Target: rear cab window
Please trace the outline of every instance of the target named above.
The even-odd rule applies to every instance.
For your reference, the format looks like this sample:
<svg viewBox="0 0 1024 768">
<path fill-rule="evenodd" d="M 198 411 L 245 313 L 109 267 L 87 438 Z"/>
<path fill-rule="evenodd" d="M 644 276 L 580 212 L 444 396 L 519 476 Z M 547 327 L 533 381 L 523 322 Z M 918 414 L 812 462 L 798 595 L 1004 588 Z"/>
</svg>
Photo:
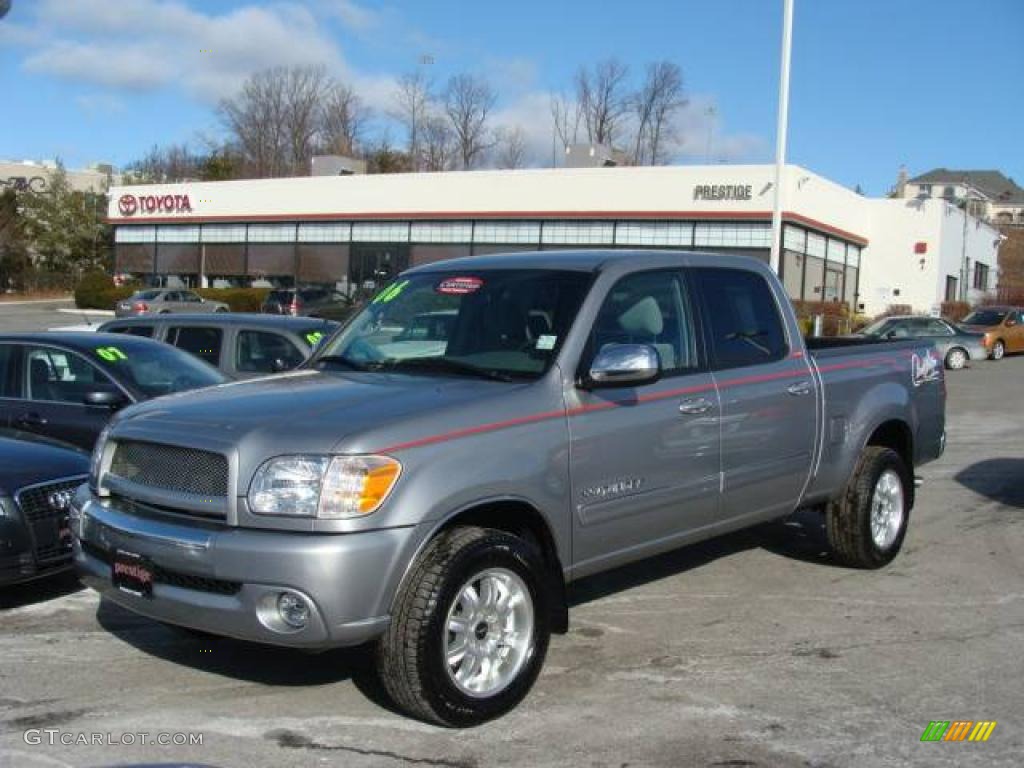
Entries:
<svg viewBox="0 0 1024 768">
<path fill-rule="evenodd" d="M 789 351 L 785 329 L 774 295 L 764 277 L 752 271 L 724 268 L 699 268 L 694 271 L 700 286 L 708 328 L 707 332 L 713 368 L 718 370 L 766 364 L 784 359 Z"/>
<path fill-rule="evenodd" d="M 201 326 L 171 326 L 167 331 L 166 342 L 175 346 L 215 366 L 219 366 L 223 341 L 223 333 L 220 328 Z"/>
</svg>

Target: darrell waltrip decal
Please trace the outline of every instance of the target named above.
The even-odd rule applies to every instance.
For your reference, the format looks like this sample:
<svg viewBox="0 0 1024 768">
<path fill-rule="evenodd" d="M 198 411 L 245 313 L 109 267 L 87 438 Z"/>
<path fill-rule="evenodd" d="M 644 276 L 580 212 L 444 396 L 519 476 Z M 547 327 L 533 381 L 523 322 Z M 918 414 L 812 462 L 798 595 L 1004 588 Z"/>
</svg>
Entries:
<svg viewBox="0 0 1024 768">
<path fill-rule="evenodd" d="M 933 349 L 927 349 L 920 353 L 912 353 L 911 360 L 911 366 L 912 382 L 914 386 L 918 387 L 925 383 L 937 380 L 942 376 L 942 362 Z"/>
</svg>

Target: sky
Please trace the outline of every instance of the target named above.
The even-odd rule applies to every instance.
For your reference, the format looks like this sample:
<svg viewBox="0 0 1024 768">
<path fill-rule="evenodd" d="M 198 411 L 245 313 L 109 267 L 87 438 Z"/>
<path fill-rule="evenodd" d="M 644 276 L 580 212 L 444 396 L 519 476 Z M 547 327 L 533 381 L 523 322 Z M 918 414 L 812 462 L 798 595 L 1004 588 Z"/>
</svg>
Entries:
<svg viewBox="0 0 1024 768">
<path fill-rule="evenodd" d="M 637 80 L 649 62 L 668 58 L 682 66 L 689 104 L 677 117 L 680 163 L 762 163 L 774 160 L 782 0 L 634 0 L 628 3 L 520 0 L 510 3 L 437 0 L 266 2 L 247 0 L 17 0 L 0 24 L 0 159 L 61 159 L 71 168 L 104 161 L 120 167 L 142 156 L 152 145 L 187 142 L 195 147 L 222 134 L 215 107 L 255 71 L 273 65 L 323 65 L 333 76 L 353 86 L 377 115 L 376 126 L 399 145 L 404 136 L 388 117 L 397 76 L 422 68 L 440 85 L 453 73 L 470 72 L 487 78 L 499 94 L 494 123 L 525 129 L 533 165 L 551 163 L 550 93 L 570 91 L 575 69 L 613 55 L 627 65 Z M 902 163 L 913 176 L 935 167 L 1000 169 L 1024 184 L 1024 101 L 1018 94 L 1024 73 L 1024 0 L 795 0 L 788 160 L 874 196 L 888 192 Z"/>
</svg>

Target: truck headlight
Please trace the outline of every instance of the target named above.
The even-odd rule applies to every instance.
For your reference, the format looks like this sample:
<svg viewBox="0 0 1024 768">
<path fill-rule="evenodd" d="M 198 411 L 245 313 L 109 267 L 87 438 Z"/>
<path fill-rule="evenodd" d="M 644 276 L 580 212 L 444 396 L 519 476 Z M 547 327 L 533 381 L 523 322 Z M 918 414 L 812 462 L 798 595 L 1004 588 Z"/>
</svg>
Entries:
<svg viewBox="0 0 1024 768">
<path fill-rule="evenodd" d="M 393 488 L 401 472 L 401 464 L 395 459 L 384 456 L 335 456 L 299 455 L 274 458 L 264 463 L 253 478 L 248 495 L 249 508 L 256 514 L 341 519 L 363 516 L 376 511 Z"/>
</svg>

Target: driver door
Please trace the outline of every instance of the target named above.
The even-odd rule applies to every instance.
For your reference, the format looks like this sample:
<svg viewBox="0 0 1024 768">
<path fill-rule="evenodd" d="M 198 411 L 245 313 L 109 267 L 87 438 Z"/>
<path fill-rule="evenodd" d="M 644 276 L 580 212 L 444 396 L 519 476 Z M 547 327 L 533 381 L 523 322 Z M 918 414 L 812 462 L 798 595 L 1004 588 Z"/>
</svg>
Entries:
<svg viewBox="0 0 1024 768">
<path fill-rule="evenodd" d="M 85 405 L 84 398 L 87 391 L 99 388 L 116 388 L 115 384 L 99 368 L 76 353 L 61 348 L 39 345 L 28 345 L 24 347 L 23 386 L 24 398 L 12 415 L 12 427 L 48 437 L 91 450 L 99 433 L 111 417 L 111 410 L 105 407 Z"/>
<path fill-rule="evenodd" d="M 658 352 L 662 376 L 652 383 L 589 390 L 577 387 L 568 393 L 573 529 L 573 568 L 580 575 L 674 546 L 680 535 L 718 522 L 720 455 L 719 401 L 713 380 L 703 360 L 695 323 L 696 313 L 683 270 L 657 270 L 634 273 L 621 278 L 610 290 L 594 324 L 580 370 L 588 370 L 595 354 L 608 344 L 635 343 L 651 345 Z"/>
</svg>

